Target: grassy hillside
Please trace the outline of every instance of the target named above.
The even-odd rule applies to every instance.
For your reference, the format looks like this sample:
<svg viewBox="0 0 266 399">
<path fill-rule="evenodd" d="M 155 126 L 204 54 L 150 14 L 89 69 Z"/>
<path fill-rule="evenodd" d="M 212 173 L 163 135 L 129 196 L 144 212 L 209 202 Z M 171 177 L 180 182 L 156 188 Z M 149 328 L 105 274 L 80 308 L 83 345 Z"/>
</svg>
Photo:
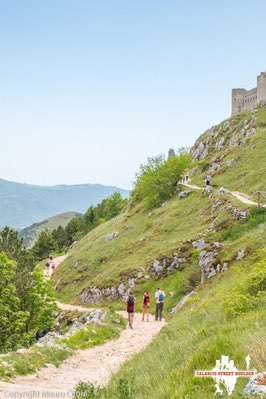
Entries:
<svg viewBox="0 0 266 399">
<path fill-rule="evenodd" d="M 266 336 L 265 332 L 266 316 L 265 306 L 266 300 L 266 211 L 254 209 L 246 220 L 231 220 L 223 209 L 217 207 L 215 218 L 215 228 L 204 237 L 210 241 L 218 241 L 224 244 L 219 256 L 230 261 L 229 271 L 217 275 L 195 289 L 196 294 L 190 298 L 186 305 L 175 315 L 168 315 L 168 324 L 148 348 L 128 362 L 113 378 L 106 391 L 102 393 L 102 397 L 107 398 L 123 397 L 120 392 L 132 393 L 130 397 L 137 399 L 152 398 L 169 399 L 212 399 L 215 395 L 215 385 L 212 379 L 200 379 L 193 376 L 195 370 L 200 369 L 211 370 L 221 355 L 226 355 L 233 359 L 238 368 L 246 369 L 245 358 L 249 353 L 252 360 L 251 366 L 261 371 L 266 370 Z M 234 132 L 239 133 L 251 114 L 242 114 L 216 127 L 210 132 L 200 137 L 196 147 L 201 142 L 208 142 L 208 152 L 200 161 L 192 176 L 192 181 L 202 185 L 204 175 L 211 172 L 214 185 L 241 191 L 255 197 L 256 190 L 266 191 L 266 108 L 258 110 L 255 124 L 257 131 L 242 144 L 232 147 L 225 145 L 219 152 L 215 146 L 221 133 L 226 136 L 227 144 Z M 198 266 L 194 259 L 198 256 L 195 250 L 189 265 L 181 273 L 177 272 L 160 281 L 168 294 L 166 303 L 169 309 L 173 304 L 173 297 L 176 301 L 187 288 L 191 271 Z M 194 229 L 201 225 L 203 220 L 210 221 L 210 207 L 202 202 L 201 194 L 195 192 L 192 196 L 185 200 L 194 216 Z M 231 399 L 244 399 L 243 389 L 248 379 L 239 379 Z M 235 199 L 226 196 L 226 202 L 244 210 L 245 206 Z M 241 248 L 246 250 L 246 256 L 241 260 L 236 260 L 236 254 Z M 208 202 L 215 202 L 225 199 L 216 193 Z M 172 202 L 179 209 L 180 202 L 174 198 Z M 218 170 L 211 171 L 214 163 L 219 164 Z M 198 204 L 201 210 L 194 214 Z M 228 165 L 227 160 L 236 160 Z M 149 282 L 150 287 L 154 287 L 155 283 Z M 174 286 L 174 297 L 170 294 Z M 177 219 L 182 224 L 183 220 Z"/>
<path fill-rule="evenodd" d="M 208 143 L 208 155 L 202 159 L 195 175 L 192 176 L 193 181 L 202 185 L 203 177 L 210 172 L 214 178 L 214 183 L 218 186 L 223 186 L 231 190 L 243 192 L 256 198 L 257 190 L 266 191 L 266 108 L 261 108 L 256 113 L 254 117 L 251 113 L 240 114 L 214 127 L 211 131 L 206 133 L 199 138 L 194 148 L 201 143 Z M 253 134 L 253 128 L 256 129 Z"/>
<path fill-rule="evenodd" d="M 57 282 L 58 292 L 61 299 L 78 302 L 81 292 L 87 287 L 106 287 L 117 286 L 120 281 L 126 281 L 128 277 L 142 273 L 147 274 L 147 280 L 140 280 L 139 290 L 154 280 L 153 276 L 149 276 L 151 266 L 154 260 L 164 256 L 170 256 L 188 240 L 194 240 L 198 238 L 214 223 L 216 232 L 229 228 L 236 222 L 230 213 L 223 206 L 213 209 L 214 203 L 220 199 L 217 193 L 213 198 L 204 197 L 200 192 L 194 192 L 184 199 L 179 199 L 177 195 L 160 207 L 150 212 L 145 211 L 140 203 L 128 209 L 116 218 L 94 229 L 75 246 L 64 263 L 58 270 L 55 277 Z M 195 147 L 202 142 L 208 143 L 208 152 L 206 156 L 198 161 L 193 169 L 192 182 L 203 185 L 203 178 L 206 173 L 212 173 L 214 185 L 218 188 L 222 186 L 254 195 L 257 189 L 266 190 L 266 108 L 258 110 L 256 118 L 251 114 L 242 114 L 222 123 L 200 137 Z M 232 257 L 238 248 L 229 241 L 224 243 L 223 260 Z M 232 197 L 225 197 L 225 201 L 241 210 L 247 207 Z M 255 127 L 256 132 L 248 137 L 243 136 L 242 128 L 248 124 L 250 129 Z M 112 232 L 118 232 L 119 236 L 111 241 L 106 241 L 106 236 Z M 209 242 L 214 240 L 215 236 L 214 232 L 208 231 L 206 238 Z M 217 152 L 216 144 L 224 137 L 223 147 Z M 185 268 L 186 272 L 192 266 L 191 261 Z M 212 171 L 214 165 L 219 164 L 218 170 Z M 229 166 L 227 160 L 234 160 L 233 164 Z"/>
<path fill-rule="evenodd" d="M 20 235 L 23 239 L 24 243 L 27 247 L 30 247 L 34 242 L 37 238 L 40 233 L 45 230 L 51 231 L 56 228 L 60 226 L 65 227 L 72 218 L 82 215 L 76 212 L 67 212 L 52 217 L 45 220 L 39 223 L 36 223 L 28 227 L 23 229 L 20 231 Z"/>
<path fill-rule="evenodd" d="M 162 207 L 149 213 L 145 212 L 140 205 L 128 210 L 116 218 L 96 228 L 80 241 L 70 252 L 69 256 L 56 273 L 56 280 L 60 282 L 57 287 L 60 297 L 65 300 L 75 301 L 83 289 L 91 286 L 108 287 L 118 284 L 121 279 L 125 279 L 135 272 L 143 272 L 151 265 L 152 261 L 161 255 L 170 255 L 183 241 L 195 237 L 208 226 L 208 210 L 210 206 L 208 199 L 193 193 L 188 199 L 184 200 L 173 199 Z M 119 236 L 110 242 L 106 240 L 107 234 L 114 231 L 119 232 Z M 199 220 L 202 223 L 194 223 Z"/>
<path fill-rule="evenodd" d="M 245 357 L 250 354 L 252 361 L 251 366 L 261 370 L 266 370 L 266 335 L 265 331 L 266 317 L 265 303 L 266 299 L 265 291 L 266 271 L 266 254 L 265 250 L 258 253 L 250 260 L 235 264 L 231 268 L 229 273 L 224 274 L 209 282 L 192 297 L 184 308 L 170 320 L 168 324 L 148 348 L 125 365 L 119 373 L 112 380 L 104 397 L 109 398 L 118 398 L 122 383 L 133 391 L 132 398 L 137 399 L 151 398 L 168 399 L 211 399 L 215 397 L 214 381 L 210 379 L 201 379 L 193 376 L 195 370 L 202 369 L 211 370 L 221 355 L 226 355 L 233 359 L 238 368 L 245 369 Z M 231 399 L 244 399 L 243 389 L 248 379 L 239 379 Z M 266 234 L 265 224 L 261 232 Z M 260 273 L 260 278 L 253 277 Z"/>
</svg>

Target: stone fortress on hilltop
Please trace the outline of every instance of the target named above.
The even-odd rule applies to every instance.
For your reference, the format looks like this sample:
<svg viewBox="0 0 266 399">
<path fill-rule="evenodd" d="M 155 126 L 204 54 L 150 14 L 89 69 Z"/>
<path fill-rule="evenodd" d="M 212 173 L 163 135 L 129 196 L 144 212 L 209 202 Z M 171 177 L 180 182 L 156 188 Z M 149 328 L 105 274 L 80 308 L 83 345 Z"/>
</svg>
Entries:
<svg viewBox="0 0 266 399">
<path fill-rule="evenodd" d="M 266 105 L 266 72 L 262 72 L 257 78 L 257 87 L 253 89 L 248 90 L 241 88 L 236 88 L 232 90 L 232 115 L 234 115 L 244 111 L 248 111 L 252 110 L 258 106 Z"/>
</svg>

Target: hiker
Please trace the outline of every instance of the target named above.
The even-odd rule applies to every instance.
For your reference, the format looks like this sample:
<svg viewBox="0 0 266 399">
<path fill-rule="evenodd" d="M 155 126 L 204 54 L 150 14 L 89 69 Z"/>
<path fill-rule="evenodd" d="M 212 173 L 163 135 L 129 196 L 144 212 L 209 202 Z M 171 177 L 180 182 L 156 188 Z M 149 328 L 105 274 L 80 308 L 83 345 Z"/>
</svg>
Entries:
<svg viewBox="0 0 266 399">
<path fill-rule="evenodd" d="M 147 323 L 149 321 L 149 317 L 150 301 L 150 293 L 148 290 L 144 293 L 143 297 L 142 314 L 142 321 L 144 321 L 146 314 L 146 319 Z"/>
<path fill-rule="evenodd" d="M 156 321 L 160 321 L 162 320 L 162 316 L 164 304 L 165 297 L 166 297 L 164 292 L 159 288 L 158 287 L 155 294 L 156 310 L 156 315 L 155 317 Z"/>
<path fill-rule="evenodd" d="M 136 302 L 135 298 L 130 290 L 128 291 L 128 295 L 126 299 L 127 310 L 128 316 L 128 320 L 129 326 L 132 330 L 133 328 L 134 317 L 135 307 L 135 302 Z"/>
</svg>

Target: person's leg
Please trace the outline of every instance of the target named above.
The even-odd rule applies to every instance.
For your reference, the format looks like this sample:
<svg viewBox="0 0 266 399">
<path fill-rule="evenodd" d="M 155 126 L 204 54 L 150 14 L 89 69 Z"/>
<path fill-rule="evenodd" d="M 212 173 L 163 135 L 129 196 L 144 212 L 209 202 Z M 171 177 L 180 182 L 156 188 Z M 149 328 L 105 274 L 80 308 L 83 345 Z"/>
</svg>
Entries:
<svg viewBox="0 0 266 399">
<path fill-rule="evenodd" d="M 159 303 L 158 306 L 158 320 L 160 320 L 160 319 L 161 315 L 160 317 L 161 313 L 161 303 Z"/>
<path fill-rule="evenodd" d="M 159 314 L 159 305 L 160 304 L 156 303 L 156 317 L 155 315 L 156 322 L 158 320 Z"/>
<path fill-rule="evenodd" d="M 142 313 L 142 319 L 140 320 L 144 321 L 145 315 L 145 307 L 143 304 Z"/>
<path fill-rule="evenodd" d="M 134 314 L 132 313 L 130 313 L 130 321 L 129 325 L 131 329 L 133 328 L 133 324 Z"/>
<path fill-rule="evenodd" d="M 146 320 L 149 321 L 149 306 L 147 306 L 146 313 Z"/>
<path fill-rule="evenodd" d="M 159 319 L 161 322 L 162 318 L 164 304 L 162 303 L 160 303 L 160 312 Z"/>
</svg>

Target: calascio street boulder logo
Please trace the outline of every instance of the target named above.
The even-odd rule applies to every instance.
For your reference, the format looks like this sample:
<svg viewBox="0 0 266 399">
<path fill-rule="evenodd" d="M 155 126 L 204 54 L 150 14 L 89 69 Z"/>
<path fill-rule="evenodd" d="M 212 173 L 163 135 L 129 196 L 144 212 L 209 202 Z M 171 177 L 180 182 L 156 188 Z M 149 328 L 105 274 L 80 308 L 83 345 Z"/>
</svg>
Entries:
<svg viewBox="0 0 266 399">
<path fill-rule="evenodd" d="M 231 396 L 235 388 L 238 378 L 250 378 L 256 376 L 256 370 L 250 370 L 250 363 L 251 359 L 249 355 L 245 358 L 246 364 L 246 370 L 239 370 L 231 359 L 227 356 L 221 356 L 221 359 L 217 360 L 215 367 L 211 370 L 196 370 L 194 374 L 196 377 L 203 378 L 213 378 L 215 382 L 216 391 L 216 395 L 221 395 L 226 393 Z"/>
</svg>

